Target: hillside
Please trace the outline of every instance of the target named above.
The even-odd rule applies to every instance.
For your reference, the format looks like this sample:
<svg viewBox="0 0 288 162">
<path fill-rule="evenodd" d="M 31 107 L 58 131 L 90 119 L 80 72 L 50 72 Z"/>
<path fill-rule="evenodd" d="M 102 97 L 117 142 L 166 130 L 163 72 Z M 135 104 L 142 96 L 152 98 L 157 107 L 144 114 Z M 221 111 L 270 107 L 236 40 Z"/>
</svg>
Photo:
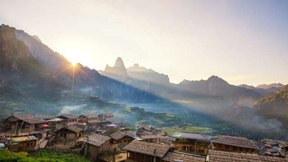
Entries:
<svg viewBox="0 0 288 162">
<path fill-rule="evenodd" d="M 99 96 L 105 99 L 110 100 L 124 102 L 153 102 L 158 101 L 162 99 L 152 94 L 126 84 L 109 77 L 101 75 L 95 69 L 91 69 L 80 64 L 76 65 L 78 70 L 75 75 L 74 86 L 81 90 L 81 91 L 93 96 Z M 64 57 L 58 53 L 54 51 L 40 41 L 38 37 L 32 36 L 28 34 L 22 30 L 15 30 L 17 38 L 25 43 L 28 47 L 31 54 L 39 61 L 45 65 L 50 69 L 53 76 L 67 85 L 71 85 L 73 84 L 71 80 L 73 76 L 72 68 L 72 64 Z M 125 64 L 119 60 L 115 64 L 120 71 L 122 66 Z"/>
<path fill-rule="evenodd" d="M 261 98 L 261 99 L 254 103 L 254 105 L 257 109 L 258 114 L 265 116 L 267 118 L 276 118 L 286 123 L 288 122 L 287 115 L 288 117 L 288 85 L 275 92 Z"/>
</svg>

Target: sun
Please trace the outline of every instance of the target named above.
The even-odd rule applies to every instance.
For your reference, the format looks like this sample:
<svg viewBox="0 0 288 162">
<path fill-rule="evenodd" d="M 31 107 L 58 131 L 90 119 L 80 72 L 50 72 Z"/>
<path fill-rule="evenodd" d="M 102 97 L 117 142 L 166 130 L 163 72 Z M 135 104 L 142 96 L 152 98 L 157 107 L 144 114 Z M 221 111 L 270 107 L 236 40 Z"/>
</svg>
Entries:
<svg viewBox="0 0 288 162">
<path fill-rule="evenodd" d="M 71 62 L 73 67 L 77 66 L 78 62 Z"/>
</svg>

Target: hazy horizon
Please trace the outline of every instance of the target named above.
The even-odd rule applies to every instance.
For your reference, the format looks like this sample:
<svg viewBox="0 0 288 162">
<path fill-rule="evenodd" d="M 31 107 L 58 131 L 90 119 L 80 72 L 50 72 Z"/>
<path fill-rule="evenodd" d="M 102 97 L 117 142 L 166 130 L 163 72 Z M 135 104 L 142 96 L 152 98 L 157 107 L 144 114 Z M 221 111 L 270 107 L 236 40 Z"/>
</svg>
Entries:
<svg viewBox="0 0 288 162">
<path fill-rule="evenodd" d="M 121 57 L 127 68 L 137 63 L 141 66 L 152 69 L 160 73 L 167 74 L 172 83 L 178 83 L 185 79 L 190 80 L 208 79 L 211 75 L 216 75 L 235 85 L 243 84 L 254 85 L 276 83 L 288 84 L 288 76 L 284 74 L 288 68 L 288 9 L 288 1 L 279 1 L 275 2 L 263 0 L 253 1 L 243 1 L 239 0 L 229 1 L 225 0 L 215 1 L 172 1 L 168 0 L 138 2 L 116 1 L 94 1 L 90 0 L 80 1 L 36 1 L 30 0 L 26 1 L 14 0 L 8 1 L 0 0 L 0 23 L 9 25 L 33 35 L 39 36 L 43 43 L 66 57 L 72 62 L 78 62 L 84 65 L 97 70 L 104 70 L 106 65 L 113 66 L 117 57 Z"/>
</svg>

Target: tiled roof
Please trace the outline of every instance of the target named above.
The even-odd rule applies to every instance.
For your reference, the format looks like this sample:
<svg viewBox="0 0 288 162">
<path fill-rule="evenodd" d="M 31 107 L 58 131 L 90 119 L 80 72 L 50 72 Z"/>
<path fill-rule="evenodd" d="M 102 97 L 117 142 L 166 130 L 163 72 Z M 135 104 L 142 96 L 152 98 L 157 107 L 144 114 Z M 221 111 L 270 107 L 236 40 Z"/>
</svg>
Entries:
<svg viewBox="0 0 288 162">
<path fill-rule="evenodd" d="M 111 137 L 98 134 L 94 134 L 89 136 L 88 135 L 86 143 L 96 146 L 98 146 L 98 147 L 102 145 L 102 144 L 111 139 Z"/>
<path fill-rule="evenodd" d="M 87 114 L 85 115 L 81 115 L 80 118 L 82 116 L 89 119 L 92 118 L 97 118 L 99 116 L 95 114 Z"/>
<path fill-rule="evenodd" d="M 229 162 L 233 161 L 242 162 L 279 162 L 288 162 L 288 159 L 282 158 L 273 157 L 257 155 L 255 154 L 235 153 L 222 151 L 210 150 L 209 151 L 209 162 Z"/>
<path fill-rule="evenodd" d="M 224 144 L 225 145 L 233 146 L 245 148 L 249 148 L 258 150 L 259 149 L 254 143 L 254 142 L 244 137 L 225 136 L 220 136 L 219 138 L 212 141 L 212 143 Z"/>
<path fill-rule="evenodd" d="M 77 133 L 81 132 L 83 129 L 80 128 L 75 126 L 70 126 L 66 127 L 67 129 Z"/>
<path fill-rule="evenodd" d="M 180 161 L 181 160 L 184 162 L 205 162 L 205 157 L 195 155 L 179 152 L 168 152 L 163 158 L 162 160 L 170 162 L 175 162 L 176 160 Z"/>
<path fill-rule="evenodd" d="M 123 149 L 127 151 L 134 152 L 142 154 L 144 154 L 157 157 L 163 158 L 165 154 L 169 151 L 170 148 L 171 147 L 165 144 L 161 144 L 153 143 L 144 142 L 135 140 L 133 141 L 123 148 Z"/>
<path fill-rule="evenodd" d="M 209 135 L 194 134 L 192 133 L 180 133 L 178 134 L 173 135 L 173 137 L 178 138 L 190 139 L 201 140 L 208 141 L 213 137 Z"/>
<path fill-rule="evenodd" d="M 43 116 L 36 116 L 44 120 L 46 120 L 51 119 L 56 117 L 54 116 L 50 115 L 47 115 Z"/>
<path fill-rule="evenodd" d="M 141 139 L 145 140 L 146 139 L 165 139 L 166 137 L 158 135 L 141 135 L 141 137 L 140 135 Z"/>
<path fill-rule="evenodd" d="M 105 115 L 104 113 L 105 117 L 113 117 L 115 115 L 112 113 L 105 113 Z"/>
<path fill-rule="evenodd" d="M 76 119 L 78 117 L 74 115 L 62 115 L 57 117 L 59 117 L 59 118 L 72 119 Z"/>
<path fill-rule="evenodd" d="M 135 138 L 132 136 L 132 132 L 130 131 L 120 132 L 122 131 L 118 131 L 114 133 L 113 133 L 110 135 L 113 139 L 118 140 L 126 136 L 128 136 L 132 138 Z"/>
<path fill-rule="evenodd" d="M 42 119 L 38 117 L 32 115 L 26 114 L 22 114 L 24 115 L 14 115 L 14 117 L 19 118 L 17 119 L 23 120 L 23 121 L 28 123 L 31 124 L 38 124 L 47 122 Z"/>
</svg>

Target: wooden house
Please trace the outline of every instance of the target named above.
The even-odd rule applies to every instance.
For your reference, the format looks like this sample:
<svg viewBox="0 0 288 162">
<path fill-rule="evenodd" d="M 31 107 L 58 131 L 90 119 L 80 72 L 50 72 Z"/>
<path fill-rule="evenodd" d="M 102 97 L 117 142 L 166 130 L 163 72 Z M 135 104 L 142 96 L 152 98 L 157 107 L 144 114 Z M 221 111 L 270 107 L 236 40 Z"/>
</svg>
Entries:
<svg viewBox="0 0 288 162">
<path fill-rule="evenodd" d="M 172 136 L 176 139 L 172 143 L 173 148 L 178 151 L 183 152 L 192 153 L 200 155 L 207 155 L 209 150 L 210 141 L 212 137 L 213 136 L 197 134 L 187 133 L 179 133 L 181 134 L 176 134 Z"/>
<path fill-rule="evenodd" d="M 116 141 L 118 142 L 119 146 L 119 148 L 122 148 L 134 140 L 134 138 L 132 134 L 132 132 L 128 131 L 117 131 L 117 132 L 110 134 L 110 137 Z"/>
<path fill-rule="evenodd" d="M 288 159 L 286 158 L 271 157 L 258 155 L 257 154 L 253 154 L 239 153 L 223 151 L 213 150 L 209 150 L 209 154 L 207 157 L 207 161 L 210 162 L 231 162 L 235 161 L 240 162 L 288 162 Z"/>
<path fill-rule="evenodd" d="M 206 156 L 202 156 L 191 154 L 180 152 L 169 152 L 162 158 L 162 162 L 206 162 Z"/>
<path fill-rule="evenodd" d="M 55 137 L 55 142 L 56 142 L 55 146 L 64 147 L 73 147 L 75 146 L 78 139 L 78 138 L 82 136 L 82 129 L 74 126 L 65 126 L 55 131 L 56 136 Z"/>
<path fill-rule="evenodd" d="M 66 124 L 64 119 L 60 118 L 54 118 L 47 120 L 49 126 L 47 127 L 53 130 L 55 130 L 65 126 L 65 124 Z"/>
<path fill-rule="evenodd" d="M 62 115 L 57 117 L 60 118 L 64 120 L 65 121 L 65 125 L 68 126 L 77 126 L 77 116 L 73 115 Z"/>
<path fill-rule="evenodd" d="M 253 141 L 248 139 L 244 137 L 228 136 L 220 136 L 219 138 L 212 141 L 212 146 L 211 146 L 213 150 L 225 151 L 232 152 L 242 153 L 257 154 L 259 153 L 259 148 L 255 145 Z"/>
<path fill-rule="evenodd" d="M 138 136 L 145 135 L 155 135 L 160 133 L 161 131 L 161 129 L 156 128 L 149 126 L 139 126 L 137 129 L 136 135 L 137 134 Z"/>
<path fill-rule="evenodd" d="M 26 136 L 24 137 L 15 137 L 11 139 L 8 149 L 10 150 L 8 151 L 30 151 L 35 150 L 37 141 L 37 138 L 34 136 Z"/>
<path fill-rule="evenodd" d="M 141 137 L 142 141 L 146 142 L 155 143 L 165 143 L 167 142 L 167 138 L 163 136 L 157 135 L 142 135 Z"/>
<path fill-rule="evenodd" d="M 5 120 L 5 123 L 7 123 L 8 127 L 11 130 L 9 131 L 17 132 L 21 131 L 22 132 L 31 132 L 37 130 L 41 128 L 41 125 L 46 124 L 47 122 L 38 117 L 32 115 L 26 114 L 22 114 L 24 115 L 13 115 L 9 117 Z"/>
<path fill-rule="evenodd" d="M 99 126 L 100 122 L 100 120 L 98 116 L 99 115 L 93 114 L 89 114 L 85 115 L 80 115 L 78 118 L 78 124 L 77 122 L 78 127 L 85 128 L 87 129 L 88 132 L 90 130 L 91 131 L 95 130 L 96 127 Z"/>
<path fill-rule="evenodd" d="M 127 151 L 127 161 L 147 162 L 161 162 L 162 160 L 162 159 L 169 150 L 170 148 L 170 146 L 163 144 L 151 143 L 134 140 L 122 149 Z"/>
<path fill-rule="evenodd" d="M 104 115 L 106 120 L 111 119 L 115 118 L 114 117 L 114 114 L 112 113 L 105 113 Z"/>
<path fill-rule="evenodd" d="M 118 145 L 116 141 L 111 138 L 111 137 L 98 134 L 93 134 L 89 136 L 88 135 L 86 142 L 85 142 L 86 144 L 84 154 L 87 158 L 94 160 L 94 161 L 98 159 L 101 154 L 105 152 L 116 152 L 118 148 Z"/>
</svg>

